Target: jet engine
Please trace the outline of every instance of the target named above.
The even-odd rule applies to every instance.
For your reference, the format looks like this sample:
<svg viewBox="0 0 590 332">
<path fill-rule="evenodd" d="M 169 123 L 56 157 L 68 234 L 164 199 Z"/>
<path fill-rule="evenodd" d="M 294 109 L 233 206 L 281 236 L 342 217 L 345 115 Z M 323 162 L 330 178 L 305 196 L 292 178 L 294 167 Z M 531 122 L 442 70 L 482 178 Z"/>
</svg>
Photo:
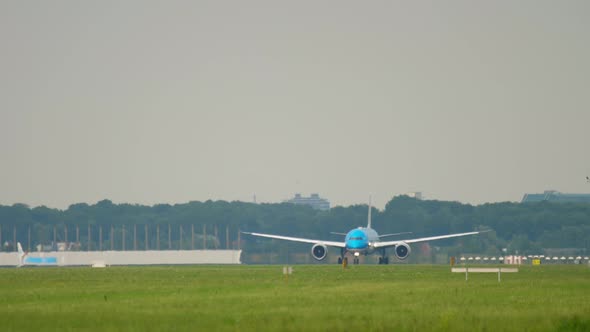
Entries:
<svg viewBox="0 0 590 332">
<path fill-rule="evenodd" d="M 314 259 L 318 260 L 319 261 L 323 260 L 326 257 L 327 253 L 327 247 L 324 245 L 319 243 L 312 246 L 311 253 Z"/>
<path fill-rule="evenodd" d="M 395 254 L 398 259 L 403 260 L 407 258 L 411 252 L 411 249 L 409 245 L 403 242 L 395 246 Z"/>
</svg>

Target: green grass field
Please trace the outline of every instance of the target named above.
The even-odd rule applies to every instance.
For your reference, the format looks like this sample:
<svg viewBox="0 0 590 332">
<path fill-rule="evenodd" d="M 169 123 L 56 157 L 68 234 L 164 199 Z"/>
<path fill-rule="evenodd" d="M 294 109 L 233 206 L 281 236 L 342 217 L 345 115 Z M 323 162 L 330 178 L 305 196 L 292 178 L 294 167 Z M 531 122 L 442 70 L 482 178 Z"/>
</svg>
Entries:
<svg viewBox="0 0 590 332">
<path fill-rule="evenodd" d="M 496 274 L 470 274 L 468 283 L 463 274 L 451 273 L 449 266 L 399 265 L 381 266 L 377 265 L 351 266 L 346 270 L 334 265 L 294 266 L 294 273 L 287 282 L 282 274 L 282 266 L 201 266 L 113 267 L 102 269 L 80 268 L 0 268 L 0 331 L 88 330 L 105 331 L 178 331 L 252 331 L 256 330 L 331 331 L 449 331 L 590 331 L 590 268 L 586 265 L 521 267 L 519 272 L 502 275 L 502 282 L 498 283 Z"/>
</svg>

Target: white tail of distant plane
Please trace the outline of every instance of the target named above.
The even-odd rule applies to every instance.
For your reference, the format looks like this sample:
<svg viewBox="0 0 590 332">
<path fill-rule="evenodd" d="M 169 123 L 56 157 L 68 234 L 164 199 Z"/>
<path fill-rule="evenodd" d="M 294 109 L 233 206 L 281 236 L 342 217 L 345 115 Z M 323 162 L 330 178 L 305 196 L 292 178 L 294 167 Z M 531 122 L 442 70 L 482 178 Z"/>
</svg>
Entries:
<svg viewBox="0 0 590 332">
<path fill-rule="evenodd" d="M 27 253 L 26 254 L 23 250 L 20 242 L 17 242 L 18 254 L 18 259 L 19 259 L 17 267 L 19 267 L 23 266 L 24 258 L 25 257 Z"/>
</svg>

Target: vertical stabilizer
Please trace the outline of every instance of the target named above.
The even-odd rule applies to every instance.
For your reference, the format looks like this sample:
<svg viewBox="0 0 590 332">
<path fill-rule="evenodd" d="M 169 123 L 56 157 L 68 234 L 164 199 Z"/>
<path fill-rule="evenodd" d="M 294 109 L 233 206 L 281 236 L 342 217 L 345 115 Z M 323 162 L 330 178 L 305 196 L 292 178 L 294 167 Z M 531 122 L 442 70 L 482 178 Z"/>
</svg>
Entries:
<svg viewBox="0 0 590 332">
<path fill-rule="evenodd" d="M 371 196 L 369 197 L 368 214 L 368 221 L 367 228 L 371 229 L 371 208 L 372 210 L 371 201 Z"/>
<path fill-rule="evenodd" d="M 18 265 L 19 267 L 23 265 L 24 258 L 26 254 L 24 252 L 20 243 L 21 242 L 17 242 L 18 254 L 19 261 Z"/>
</svg>

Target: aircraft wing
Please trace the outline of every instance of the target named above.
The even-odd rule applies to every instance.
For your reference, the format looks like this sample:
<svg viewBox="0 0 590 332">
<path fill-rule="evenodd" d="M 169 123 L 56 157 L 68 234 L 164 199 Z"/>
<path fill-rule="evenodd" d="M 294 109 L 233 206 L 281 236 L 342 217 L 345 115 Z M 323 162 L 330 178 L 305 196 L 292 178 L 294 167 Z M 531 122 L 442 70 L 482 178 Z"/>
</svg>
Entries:
<svg viewBox="0 0 590 332">
<path fill-rule="evenodd" d="M 376 248 L 379 248 L 395 246 L 403 242 L 408 244 L 422 242 L 427 242 L 427 241 L 443 239 L 473 235 L 483 233 L 488 231 L 478 231 L 480 232 L 475 232 L 459 233 L 444 235 L 428 237 L 412 239 L 391 241 L 376 242 L 372 245 Z"/>
<path fill-rule="evenodd" d="M 309 239 L 304 238 L 290 237 L 277 235 L 267 234 L 248 232 L 242 232 L 242 233 L 260 237 L 264 237 L 273 239 L 277 239 L 289 241 L 306 243 L 315 244 L 323 244 L 327 246 L 330 246 L 344 248 L 345 246 L 345 242 L 328 241 Z"/>
</svg>

